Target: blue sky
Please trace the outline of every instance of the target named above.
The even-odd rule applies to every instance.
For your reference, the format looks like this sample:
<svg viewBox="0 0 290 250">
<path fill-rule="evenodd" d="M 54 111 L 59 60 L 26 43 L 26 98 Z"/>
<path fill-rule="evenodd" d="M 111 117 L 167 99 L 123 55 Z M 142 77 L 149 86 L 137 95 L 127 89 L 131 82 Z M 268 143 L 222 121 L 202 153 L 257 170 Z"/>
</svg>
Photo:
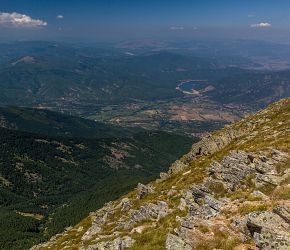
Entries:
<svg viewBox="0 0 290 250">
<path fill-rule="evenodd" d="M 71 40 L 84 41 L 97 41 L 117 39 L 121 40 L 133 38 L 185 37 L 196 38 L 216 37 L 221 38 L 242 38 L 280 40 L 288 41 L 290 37 L 287 32 L 290 28 L 290 0 L 284 0 L 155 0 L 39 0 L 0 0 L 0 39 L 27 39 Z"/>
</svg>

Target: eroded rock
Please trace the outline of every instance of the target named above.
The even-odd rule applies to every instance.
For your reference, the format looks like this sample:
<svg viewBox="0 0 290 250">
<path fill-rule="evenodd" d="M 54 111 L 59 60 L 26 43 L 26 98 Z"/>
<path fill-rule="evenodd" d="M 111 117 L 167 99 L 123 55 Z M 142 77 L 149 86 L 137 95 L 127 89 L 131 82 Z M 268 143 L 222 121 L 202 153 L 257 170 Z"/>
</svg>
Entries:
<svg viewBox="0 0 290 250">
<path fill-rule="evenodd" d="M 154 192 L 154 188 L 153 187 L 149 185 L 145 185 L 141 183 L 139 183 L 137 187 L 137 198 L 140 199 L 141 199 L 149 193 L 153 193 Z"/>
<path fill-rule="evenodd" d="M 87 250 L 122 250 L 126 248 L 132 247 L 135 241 L 135 240 L 128 236 L 124 236 L 126 237 L 119 237 L 111 241 L 103 241 L 99 243 L 92 245 L 88 246 Z"/>
<path fill-rule="evenodd" d="M 184 242 L 184 240 L 183 240 L 177 236 L 172 234 L 168 234 L 167 236 L 166 243 L 166 249 L 169 250 L 190 250 L 192 249 L 191 246 Z"/>
<path fill-rule="evenodd" d="M 282 217 L 275 213 L 266 211 L 267 212 L 254 212 L 248 215 L 247 226 L 253 237 L 257 246 L 262 249 L 277 249 L 286 250 L 290 244 L 290 225 Z"/>
</svg>

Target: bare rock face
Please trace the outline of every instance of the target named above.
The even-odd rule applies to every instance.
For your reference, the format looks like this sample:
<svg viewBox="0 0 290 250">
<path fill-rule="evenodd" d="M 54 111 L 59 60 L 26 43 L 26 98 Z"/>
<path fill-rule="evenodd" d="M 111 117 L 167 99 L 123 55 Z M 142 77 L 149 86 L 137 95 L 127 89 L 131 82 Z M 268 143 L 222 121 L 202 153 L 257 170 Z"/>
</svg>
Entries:
<svg viewBox="0 0 290 250">
<path fill-rule="evenodd" d="M 289 158 L 288 154 L 287 154 L 276 149 L 273 149 L 272 152 L 272 156 L 273 160 L 277 161 L 278 162 L 286 163 Z"/>
<path fill-rule="evenodd" d="M 198 157 L 212 154 L 218 151 L 226 146 L 230 143 L 235 139 L 245 134 L 245 133 L 244 129 L 239 131 L 230 129 L 225 131 L 221 134 L 222 135 L 216 136 L 209 135 L 193 145 L 191 151 L 187 154 L 185 156 L 183 160 L 178 160 L 174 163 L 172 164 L 167 173 L 162 173 L 160 174 L 160 178 L 161 180 L 165 180 L 171 175 L 179 173 L 185 170 L 189 165 L 189 163 Z"/>
<path fill-rule="evenodd" d="M 166 180 L 169 176 L 169 174 L 164 172 L 161 172 L 160 175 L 160 179 L 156 181 L 162 181 Z"/>
<path fill-rule="evenodd" d="M 219 180 L 223 181 L 227 188 L 232 191 L 236 190 L 240 185 L 242 180 L 251 174 L 256 172 L 251 163 L 250 159 L 248 154 L 242 151 L 233 151 L 230 155 L 226 157 L 219 163 L 215 162 L 210 166 L 208 170 L 210 175 Z"/>
<path fill-rule="evenodd" d="M 137 187 L 137 198 L 140 199 L 141 199 L 149 193 L 153 193 L 154 191 L 153 187 L 149 185 L 145 185 L 141 183 L 139 183 Z"/>
<path fill-rule="evenodd" d="M 102 231 L 100 226 L 96 224 L 93 224 L 86 232 L 82 237 L 81 239 L 82 241 L 86 241 L 91 239 L 96 235 Z"/>
<path fill-rule="evenodd" d="M 235 139 L 241 136 L 246 132 L 244 131 L 232 130 L 230 129 L 225 131 L 219 136 L 214 136 L 210 135 L 204 138 L 199 142 L 193 145 L 193 146 L 189 154 L 186 155 L 187 161 L 191 161 L 195 159 L 196 157 L 204 155 L 209 155 L 214 153 L 228 145 L 230 143 Z"/>
<path fill-rule="evenodd" d="M 126 248 L 132 247 L 135 241 L 130 237 L 127 236 L 123 237 L 119 237 L 111 241 L 107 241 L 98 243 L 94 245 L 91 245 L 86 249 L 91 250 L 122 250 Z"/>
<path fill-rule="evenodd" d="M 276 209 L 284 216 L 282 217 L 272 212 L 254 212 L 248 215 L 247 225 L 254 239 L 257 246 L 262 249 L 272 249 L 287 250 L 290 245 L 290 224 L 283 217 L 285 217 L 285 211 L 289 211 L 289 207 L 281 207 Z"/>
<path fill-rule="evenodd" d="M 254 190 L 256 191 L 254 191 L 250 194 L 255 197 L 257 197 L 261 199 L 267 201 L 265 200 L 269 200 L 269 197 L 260 191 Z"/>
<path fill-rule="evenodd" d="M 178 160 L 174 162 L 171 166 L 168 172 L 169 175 L 175 174 L 181 172 L 187 168 L 189 166 L 180 160 Z"/>
<path fill-rule="evenodd" d="M 190 245 L 186 244 L 182 239 L 177 236 L 172 234 L 168 234 L 166 241 L 166 249 L 169 250 L 190 250 L 192 249 Z"/>
<path fill-rule="evenodd" d="M 90 228 L 85 232 L 81 239 L 83 241 L 87 241 L 92 239 L 93 238 L 98 234 L 102 232 L 102 226 L 106 223 L 108 214 L 109 211 L 113 209 L 111 203 L 107 203 L 103 208 L 95 212 L 90 214 L 91 216 L 92 224 Z"/>
<path fill-rule="evenodd" d="M 129 218 L 124 217 L 123 219 L 118 222 L 118 229 L 131 229 L 139 222 L 147 220 L 157 220 L 157 221 L 166 216 L 170 211 L 166 202 L 162 201 L 157 201 L 157 204 L 149 203 L 148 203 L 143 206 L 142 206 L 137 210 L 130 210 L 129 213 Z"/>
<path fill-rule="evenodd" d="M 226 193 L 233 192 L 242 188 L 243 182 L 249 177 L 254 180 L 256 175 L 256 180 L 260 178 L 263 185 L 270 180 L 277 185 L 283 180 L 283 175 L 278 175 L 274 166 L 278 162 L 271 157 L 265 156 L 262 152 L 258 154 L 254 154 L 241 151 L 232 151 L 229 155 L 225 157 L 219 162 L 213 162 L 207 169 L 209 177 L 204 179 L 203 183 L 193 186 L 184 192 L 183 196 L 180 200 L 180 204 L 178 208 L 182 210 L 188 209 L 188 215 L 183 218 L 179 218 L 180 227 L 175 229 L 173 234 L 168 234 L 166 245 L 167 249 L 195 249 L 198 245 L 202 243 L 204 237 L 212 237 L 202 232 L 198 228 L 202 225 L 203 228 L 207 224 L 209 228 L 213 228 L 220 223 L 220 218 L 223 217 L 222 210 L 224 208 L 234 206 L 228 198 L 216 198 L 214 194 L 216 192 L 222 194 L 223 190 Z M 289 240 L 290 224 L 289 226 L 290 211 L 289 207 L 282 206 L 278 206 L 271 212 L 252 213 L 247 216 L 239 216 L 232 221 L 231 229 L 221 223 L 220 227 L 227 231 L 228 234 L 245 241 L 254 238 L 257 246 L 262 249 L 283 249 L 290 244 Z M 265 201 L 269 201 L 270 197 L 257 190 L 253 190 L 252 195 Z M 283 154 L 283 161 L 289 157 L 287 154 L 279 152 L 281 161 Z"/>
<path fill-rule="evenodd" d="M 123 199 L 122 199 L 120 203 L 115 207 L 116 209 L 121 208 L 122 213 L 123 212 L 128 211 L 131 207 L 132 205 L 130 199 L 126 198 L 125 198 Z"/>
<path fill-rule="evenodd" d="M 273 210 L 273 212 L 277 214 L 282 218 L 289 224 L 290 224 L 290 206 L 284 206 L 280 205 L 276 207 Z"/>
</svg>

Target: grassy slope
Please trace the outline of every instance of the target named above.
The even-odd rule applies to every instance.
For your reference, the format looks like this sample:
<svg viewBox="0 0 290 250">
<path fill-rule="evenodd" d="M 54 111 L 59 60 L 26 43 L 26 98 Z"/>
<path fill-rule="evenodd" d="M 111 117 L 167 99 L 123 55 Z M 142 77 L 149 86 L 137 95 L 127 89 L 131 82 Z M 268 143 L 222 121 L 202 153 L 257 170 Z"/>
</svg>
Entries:
<svg viewBox="0 0 290 250">
<path fill-rule="evenodd" d="M 157 192 L 148 195 L 142 200 L 136 199 L 136 191 L 132 191 L 123 197 L 127 197 L 133 201 L 133 210 L 149 202 L 155 203 L 158 200 L 166 199 L 171 208 L 175 208 L 179 203 L 179 199 L 183 190 L 194 184 L 200 183 L 206 177 L 205 168 L 214 160 L 220 160 L 232 150 L 243 150 L 252 152 L 274 148 L 285 152 L 290 153 L 290 139 L 289 132 L 290 110 L 290 99 L 286 99 L 272 105 L 265 110 L 255 115 L 242 120 L 230 126 L 231 129 L 239 130 L 240 129 L 248 129 L 248 133 L 241 137 L 233 141 L 223 149 L 209 156 L 203 156 L 192 161 L 189 168 L 191 171 L 185 175 L 177 174 L 162 182 L 151 182 Z M 174 228 L 178 226 L 178 222 L 176 222 L 176 216 L 184 216 L 183 212 L 177 211 L 167 216 L 158 222 L 155 227 L 144 231 L 142 234 L 135 233 L 131 235 L 136 241 L 132 249 L 156 250 L 164 248 L 166 237 L 168 232 L 172 232 Z M 91 226 L 91 218 L 87 217 L 74 227 L 74 230 L 68 231 L 64 234 L 57 237 L 49 248 L 44 246 L 39 249 L 63 249 L 64 246 L 74 249 L 78 248 L 82 233 L 76 230 L 80 227 L 84 227 L 83 233 Z M 215 248 L 232 249 L 238 242 L 230 240 L 227 235 L 217 233 L 212 241 L 202 243 L 206 248 L 199 249 L 211 249 Z M 278 190 L 277 189 L 261 190 L 268 194 L 274 202 L 276 198 L 289 199 L 289 188 L 285 190 Z M 243 192 L 238 191 L 231 194 L 229 198 L 234 199 L 238 197 L 242 198 L 247 201 L 249 195 L 252 191 L 251 182 L 244 181 L 248 187 L 247 191 Z M 253 211 L 258 211 L 267 209 L 273 205 L 273 203 L 263 205 L 242 207 L 238 212 L 244 214 Z M 176 190 L 182 191 L 179 195 L 167 198 L 165 194 L 171 189 L 174 185 Z M 122 214 L 117 212 L 109 217 L 109 221 L 113 222 L 118 220 Z M 227 127 L 212 134 L 218 136 L 230 127 Z M 111 227 L 104 228 L 102 234 L 110 234 Z M 116 200 L 113 205 L 119 204 L 120 200 Z M 128 234 L 127 230 L 120 233 Z M 146 224 L 146 221 L 140 224 Z"/>
</svg>

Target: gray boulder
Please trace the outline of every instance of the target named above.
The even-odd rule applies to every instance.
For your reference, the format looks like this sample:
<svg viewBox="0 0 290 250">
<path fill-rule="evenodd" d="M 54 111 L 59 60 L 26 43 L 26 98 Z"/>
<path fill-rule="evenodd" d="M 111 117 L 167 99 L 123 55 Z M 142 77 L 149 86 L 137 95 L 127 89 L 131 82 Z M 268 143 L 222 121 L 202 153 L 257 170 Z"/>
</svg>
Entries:
<svg viewBox="0 0 290 250">
<path fill-rule="evenodd" d="M 277 249 L 286 250 L 290 244 L 290 225 L 281 217 L 277 214 L 271 212 L 265 211 L 267 212 L 254 212 L 248 215 L 247 226 L 253 237 L 257 246 L 261 249 Z"/>
<path fill-rule="evenodd" d="M 182 172 L 183 171 L 189 166 L 180 160 L 178 160 L 174 162 L 169 169 L 168 174 L 171 175 Z"/>
<path fill-rule="evenodd" d="M 276 207 L 273 210 L 273 212 L 277 214 L 282 218 L 288 223 L 290 224 L 290 206 L 283 205 L 285 206 L 280 205 Z"/>
<path fill-rule="evenodd" d="M 256 182 L 256 186 L 259 187 L 263 186 L 265 184 L 270 184 L 275 186 L 279 185 L 282 180 L 281 177 L 273 175 L 267 174 L 257 174 L 255 182 Z"/>
<path fill-rule="evenodd" d="M 119 237 L 111 241 L 106 241 L 102 242 L 92 245 L 88 246 L 87 250 L 122 250 L 126 248 L 132 247 L 135 242 L 135 240 L 128 236 L 124 236 L 126 237 Z"/>
<path fill-rule="evenodd" d="M 182 239 L 177 236 L 172 234 L 168 234 L 167 236 L 166 243 L 166 249 L 169 250 L 190 250 L 192 249 L 190 245 L 189 245 Z"/>
<path fill-rule="evenodd" d="M 137 187 L 137 198 L 140 199 L 141 199 L 149 193 L 153 193 L 154 191 L 153 187 L 149 185 L 145 185 L 141 183 L 139 183 Z"/>
</svg>

